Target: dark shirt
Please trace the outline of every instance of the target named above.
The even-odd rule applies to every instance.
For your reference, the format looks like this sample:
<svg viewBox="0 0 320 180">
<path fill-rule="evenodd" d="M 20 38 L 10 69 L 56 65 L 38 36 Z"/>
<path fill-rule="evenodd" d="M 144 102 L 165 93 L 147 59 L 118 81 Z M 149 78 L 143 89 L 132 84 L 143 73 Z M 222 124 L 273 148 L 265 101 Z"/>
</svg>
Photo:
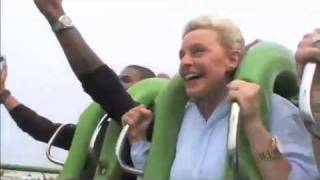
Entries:
<svg viewBox="0 0 320 180">
<path fill-rule="evenodd" d="M 122 115 L 128 111 L 136 105 L 134 101 L 121 84 L 118 77 L 108 66 L 104 65 L 96 69 L 94 72 L 83 75 L 79 79 L 81 82 L 85 92 L 87 92 L 91 96 L 93 100 L 101 105 L 103 109 L 107 112 L 109 117 L 120 123 L 121 123 L 121 119 Z"/>
<path fill-rule="evenodd" d="M 95 101 L 101 105 L 103 109 L 107 112 L 109 117 L 120 123 L 121 123 L 121 116 L 133 107 L 135 106 L 135 102 L 133 100 L 130 96 L 122 86 L 119 80 L 117 75 L 108 66 L 104 65 L 89 73 L 80 76 L 79 79 L 81 82 L 85 92 L 87 92 Z M 52 122 L 48 119 L 39 115 L 35 112 L 29 108 L 21 104 L 10 111 L 10 114 L 17 124 L 22 130 L 30 135 L 35 139 L 44 142 L 48 142 L 53 134 L 56 130 L 61 124 Z M 76 125 L 68 125 L 60 132 L 56 139 L 54 143 L 55 146 L 68 150 L 70 147 L 76 127 Z"/>
<path fill-rule="evenodd" d="M 25 132 L 29 134 L 31 136 L 36 140 L 43 142 L 48 142 L 52 136 L 53 134 L 61 124 L 59 123 L 54 123 L 42 116 L 41 116 L 29 108 L 22 104 L 21 104 L 16 107 L 10 111 L 10 114 L 19 127 L 21 129 Z M 60 131 L 53 144 L 55 146 L 62 148 L 66 150 L 69 150 L 75 132 L 76 126 L 77 125 L 72 124 L 68 124 L 70 125 L 65 126 L 62 131 Z"/>
<path fill-rule="evenodd" d="M 108 116 L 117 122 L 121 123 L 121 116 L 135 106 L 136 104 L 130 96 L 122 86 L 117 76 L 108 66 L 104 65 L 89 73 L 83 75 L 79 77 L 83 87 L 84 91 L 88 93 L 94 100 L 101 105 L 104 110 L 108 113 Z M 10 111 L 10 114 L 17 124 L 22 130 L 30 135 L 35 139 L 44 142 L 48 142 L 53 134 L 61 124 L 52 122 L 48 119 L 39 115 L 29 108 L 21 104 Z M 59 133 L 54 142 L 55 146 L 69 150 L 76 128 L 75 124 L 68 125 Z M 91 159 L 88 159 L 86 166 L 81 176 L 81 179 L 91 179 L 94 175 L 97 163 Z M 97 143 L 94 149 L 99 155 L 101 150 L 102 140 L 107 124 L 107 122 L 98 136 Z M 124 179 L 135 179 L 136 177 L 125 173 Z M 129 164 L 133 164 L 132 163 L 127 152 L 126 158 Z"/>
</svg>

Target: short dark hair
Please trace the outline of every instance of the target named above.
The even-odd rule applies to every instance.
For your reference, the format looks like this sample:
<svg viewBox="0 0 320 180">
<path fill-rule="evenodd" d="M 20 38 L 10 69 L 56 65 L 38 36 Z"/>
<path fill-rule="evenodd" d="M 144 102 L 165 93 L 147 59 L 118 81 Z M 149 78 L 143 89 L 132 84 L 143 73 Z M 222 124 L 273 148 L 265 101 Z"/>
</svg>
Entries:
<svg viewBox="0 0 320 180">
<path fill-rule="evenodd" d="M 129 65 L 125 68 L 132 68 L 138 71 L 139 71 L 140 75 L 140 78 L 143 79 L 151 78 L 156 77 L 155 73 L 148 68 L 142 66 L 136 65 Z"/>
</svg>

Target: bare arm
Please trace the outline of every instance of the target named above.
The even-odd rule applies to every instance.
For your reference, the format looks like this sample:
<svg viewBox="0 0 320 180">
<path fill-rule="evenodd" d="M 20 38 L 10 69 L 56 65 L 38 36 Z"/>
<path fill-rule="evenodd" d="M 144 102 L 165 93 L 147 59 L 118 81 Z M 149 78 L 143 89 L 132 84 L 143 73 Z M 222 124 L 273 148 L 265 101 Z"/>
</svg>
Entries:
<svg viewBox="0 0 320 180">
<path fill-rule="evenodd" d="M 245 129 L 245 133 L 247 136 L 250 144 L 251 152 L 253 153 L 255 160 L 262 175 L 264 179 L 268 180 L 279 179 L 288 179 L 291 170 L 291 166 L 289 162 L 285 157 L 281 155 L 278 149 L 272 149 L 278 147 L 272 147 L 272 136 L 264 127 L 261 123 L 256 123 L 246 127 Z M 261 153 L 264 153 L 268 151 L 274 153 L 270 160 L 261 158 Z M 262 123 L 261 119 L 258 120 Z"/>
<path fill-rule="evenodd" d="M 291 166 L 289 162 L 285 157 L 281 155 L 277 148 L 276 144 L 273 144 L 273 140 L 272 136 L 266 129 L 263 125 L 260 112 L 260 99 L 261 89 L 259 85 L 239 80 L 234 80 L 228 85 L 229 91 L 229 95 L 231 99 L 238 102 L 240 106 L 240 112 L 241 124 L 243 128 L 245 134 L 249 141 L 251 151 L 255 159 L 255 161 L 263 178 L 267 180 L 284 179 L 288 179 L 291 170 Z M 272 152 L 272 156 L 270 159 L 268 156 L 269 152 Z"/>
<path fill-rule="evenodd" d="M 61 124 L 57 123 L 53 123 L 48 119 L 44 117 L 39 115 L 31 109 L 25 106 L 19 102 L 17 98 L 10 94 L 3 99 L 3 103 L 13 119 L 16 123 L 20 129 L 27 133 L 35 139 L 43 142 L 47 143 L 53 134 Z M 75 125 L 68 125 L 58 136 L 54 143 L 55 146 L 63 148 L 67 150 L 69 149 L 72 141 L 75 130 Z"/>
<path fill-rule="evenodd" d="M 36 113 L 36 112 L 20 103 L 17 98 L 12 95 L 7 89 L 5 84 L 7 76 L 7 65 L 5 64 L 3 69 L 1 73 L 0 84 L 0 95 L 2 102 L 20 129 L 27 133 L 35 139 L 47 143 L 51 137 L 60 125 L 59 123 L 54 123 L 48 119 Z M 63 129 L 63 130 L 55 140 L 54 145 L 68 150 L 71 144 L 74 135 L 75 129 L 75 125 L 69 125 Z"/>
<path fill-rule="evenodd" d="M 62 47 L 70 65 L 73 71 L 77 77 L 87 72 L 90 72 L 103 65 L 104 64 L 101 59 L 97 56 L 87 44 L 82 37 L 78 30 L 74 27 L 72 28 L 66 29 L 55 33 L 58 40 Z M 34 0 L 35 4 L 51 25 L 58 20 L 59 17 L 65 14 L 62 5 L 62 0 Z"/>
<path fill-rule="evenodd" d="M 91 49 L 86 43 L 76 28 L 71 28 L 73 29 L 69 29 L 56 33 L 56 37 L 57 37 L 62 47 L 70 65 L 73 71 L 77 77 L 87 72 L 90 72 L 103 65 L 104 64 L 99 58 Z"/>
<path fill-rule="evenodd" d="M 119 122 L 123 113 L 125 113 L 135 105 L 133 100 L 123 87 L 114 71 L 104 64 L 94 52 L 89 47 L 81 36 L 77 29 L 73 27 L 56 32 L 56 36 L 60 43 L 75 74 L 81 82 L 84 89 L 96 102 L 98 102 L 111 117 Z M 35 4 L 48 21 L 50 25 L 57 21 L 65 13 L 62 6 L 62 0 L 34 0 Z"/>
<path fill-rule="evenodd" d="M 21 104 L 15 97 L 10 94 L 10 95 L 3 100 L 3 103 L 7 110 L 10 111 Z"/>
</svg>

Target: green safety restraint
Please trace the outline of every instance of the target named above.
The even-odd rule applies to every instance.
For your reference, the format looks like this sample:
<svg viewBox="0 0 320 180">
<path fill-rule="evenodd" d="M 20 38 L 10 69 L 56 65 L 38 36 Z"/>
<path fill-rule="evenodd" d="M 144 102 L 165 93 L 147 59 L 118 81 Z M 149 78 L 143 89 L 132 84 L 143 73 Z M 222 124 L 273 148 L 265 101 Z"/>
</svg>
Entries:
<svg viewBox="0 0 320 180">
<path fill-rule="evenodd" d="M 268 128 L 268 112 L 270 104 L 271 93 L 275 92 L 287 98 L 290 98 L 297 94 L 297 88 L 296 73 L 294 57 L 288 49 L 278 44 L 267 42 L 262 42 L 251 48 L 244 57 L 240 66 L 236 74 L 236 79 L 240 79 L 259 84 L 263 90 L 261 103 L 261 107 L 264 123 Z M 164 180 L 168 179 L 175 154 L 175 149 L 178 135 L 185 109 L 185 105 L 188 99 L 184 91 L 182 80 L 178 76 L 169 83 L 167 89 L 161 92 L 157 98 L 155 113 L 156 118 L 151 148 L 144 172 L 144 179 L 149 180 Z M 239 149 L 239 177 L 233 177 L 230 162 L 227 168 L 226 179 L 252 179 L 256 180 L 261 178 L 249 149 L 248 141 L 240 134 Z"/>
<path fill-rule="evenodd" d="M 184 90 L 183 81 L 180 76 L 175 76 L 168 84 L 167 80 L 153 79 L 146 80 L 141 82 L 129 89 L 129 93 L 137 102 L 148 105 L 154 103 L 155 117 L 155 121 L 151 149 L 144 170 L 144 179 L 149 180 L 168 180 L 175 153 L 175 149 L 178 135 L 188 98 Z M 297 92 L 294 58 L 291 52 L 286 48 L 278 44 L 267 42 L 262 42 L 251 48 L 244 57 L 240 67 L 236 74 L 236 79 L 240 79 L 259 84 L 263 88 L 261 107 L 264 123 L 268 129 L 268 112 L 270 104 L 270 96 L 273 91 L 287 98 L 293 97 Z M 88 152 L 89 142 L 93 132 L 104 112 L 97 104 L 91 104 L 81 116 L 67 160 L 61 173 L 58 179 L 79 179 L 81 173 L 84 167 Z M 115 155 L 115 145 L 121 128 L 116 122 L 111 122 L 107 129 L 96 173 L 95 179 L 120 180 L 123 173 L 120 168 Z M 233 177 L 233 170 L 229 161 L 226 174 L 227 179 L 237 178 L 254 179 L 261 179 L 261 175 L 258 171 L 253 158 L 250 152 L 248 142 L 240 133 L 239 150 L 239 172 L 237 177 Z"/>
<path fill-rule="evenodd" d="M 105 114 L 104 110 L 96 103 L 92 103 L 81 115 L 75 133 L 68 156 L 66 160 L 63 168 L 58 178 L 62 180 L 78 180 L 80 177 L 85 167 L 86 162 L 89 157 L 89 144 L 92 136 L 100 120 Z M 101 153 L 96 171 L 95 179 L 121 179 L 122 175 L 122 171 L 119 166 L 115 154 L 115 145 L 119 134 L 121 130 L 121 126 L 117 122 L 111 121 L 108 126 L 103 142 Z M 132 95 L 134 100 L 142 104 L 149 105 L 153 103 L 155 98 L 162 89 L 168 84 L 168 80 L 157 78 L 152 78 L 140 82 L 128 90 L 128 93 Z"/>
</svg>

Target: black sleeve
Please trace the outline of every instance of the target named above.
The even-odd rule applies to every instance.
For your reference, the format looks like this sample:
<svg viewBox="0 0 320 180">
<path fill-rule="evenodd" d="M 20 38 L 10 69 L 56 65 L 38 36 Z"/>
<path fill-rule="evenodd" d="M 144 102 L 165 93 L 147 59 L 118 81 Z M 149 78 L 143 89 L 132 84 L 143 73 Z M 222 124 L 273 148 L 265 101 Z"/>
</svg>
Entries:
<svg viewBox="0 0 320 180">
<path fill-rule="evenodd" d="M 46 143 L 50 140 L 51 137 L 57 129 L 61 124 L 57 123 L 53 123 L 49 120 L 46 118 L 39 115 L 35 112 L 29 108 L 21 104 L 20 104 L 9 112 L 11 116 L 19 127 L 20 128 L 25 132 L 27 133 L 35 139 Z M 54 145 L 61 148 L 68 150 L 69 150 L 75 132 L 76 126 L 72 124 L 73 125 L 68 125 L 62 129 L 56 138 L 55 142 L 54 140 Z"/>
<path fill-rule="evenodd" d="M 85 92 L 87 92 L 93 99 L 95 101 L 101 105 L 103 109 L 107 112 L 109 117 L 110 117 L 120 123 L 122 115 L 128 111 L 136 105 L 134 101 L 123 87 L 120 82 L 118 77 L 113 70 L 111 70 L 108 66 L 104 65 L 91 72 L 80 76 L 79 79 L 81 82 Z"/>
</svg>

